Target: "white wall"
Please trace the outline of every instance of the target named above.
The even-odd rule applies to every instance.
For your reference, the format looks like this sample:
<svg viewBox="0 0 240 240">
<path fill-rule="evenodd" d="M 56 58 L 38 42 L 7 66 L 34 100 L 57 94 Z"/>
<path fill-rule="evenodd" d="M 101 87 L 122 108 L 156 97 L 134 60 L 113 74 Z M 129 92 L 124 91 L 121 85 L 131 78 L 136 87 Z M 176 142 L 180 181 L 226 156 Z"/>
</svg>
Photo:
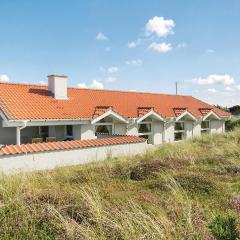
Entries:
<svg viewBox="0 0 240 240">
<path fill-rule="evenodd" d="M 164 128 L 164 141 L 165 143 L 169 143 L 174 142 L 174 128 L 175 124 L 172 120 L 171 122 L 166 122 Z"/>
<path fill-rule="evenodd" d="M 115 123 L 114 128 L 114 133 L 120 135 L 126 135 L 126 130 L 127 126 L 124 122 L 124 124 L 120 123 Z"/>
<path fill-rule="evenodd" d="M 130 120 L 130 122 L 127 127 L 127 135 L 138 136 L 138 131 L 137 124 L 135 120 L 133 121 Z"/>
<path fill-rule="evenodd" d="M 37 170 L 52 169 L 57 167 L 74 165 L 103 160 L 109 157 L 130 156 L 145 153 L 148 148 L 146 141 L 142 143 L 136 143 L 116 145 L 104 146 L 92 148 L 86 148 L 71 150 L 54 151 L 50 152 L 32 153 L 20 155 L 8 156 L 0 156 L 0 169 L 3 173 L 8 174 L 20 171 L 30 171 Z"/>
<path fill-rule="evenodd" d="M 153 122 L 152 124 L 153 140 L 153 144 L 162 144 L 163 142 L 163 122 Z"/>
<path fill-rule="evenodd" d="M 186 139 L 191 139 L 193 136 L 193 123 L 195 122 L 191 121 L 185 121 L 185 135 Z"/>
<path fill-rule="evenodd" d="M 225 129 L 224 127 L 225 123 L 224 121 L 215 120 L 211 120 L 210 124 L 211 128 L 211 133 L 223 133 Z"/>
<path fill-rule="evenodd" d="M 193 137 L 196 137 L 201 136 L 201 121 L 197 121 L 193 123 Z"/>
<path fill-rule="evenodd" d="M 90 124 L 85 124 L 87 125 L 81 125 L 81 140 L 92 139 L 96 139 L 97 137 L 95 135 L 95 126 Z"/>
<path fill-rule="evenodd" d="M 81 138 L 81 125 L 73 125 L 73 139 L 76 140 L 80 140 Z"/>
</svg>

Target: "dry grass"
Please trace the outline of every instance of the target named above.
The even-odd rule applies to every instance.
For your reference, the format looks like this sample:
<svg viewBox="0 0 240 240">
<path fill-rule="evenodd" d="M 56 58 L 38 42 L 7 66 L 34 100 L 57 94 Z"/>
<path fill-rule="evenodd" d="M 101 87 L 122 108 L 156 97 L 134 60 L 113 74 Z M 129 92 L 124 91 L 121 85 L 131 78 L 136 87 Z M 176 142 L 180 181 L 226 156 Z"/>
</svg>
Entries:
<svg viewBox="0 0 240 240">
<path fill-rule="evenodd" d="M 239 215 L 240 177 L 240 132 L 236 131 L 225 135 L 207 136 L 182 143 L 171 145 L 164 145 L 157 150 L 135 158 L 109 159 L 104 162 L 57 169 L 53 171 L 47 171 L 15 176 L 2 176 L 0 180 L 0 239 L 152 239 L 212 239 L 208 225 L 213 212 L 231 212 Z"/>
</svg>

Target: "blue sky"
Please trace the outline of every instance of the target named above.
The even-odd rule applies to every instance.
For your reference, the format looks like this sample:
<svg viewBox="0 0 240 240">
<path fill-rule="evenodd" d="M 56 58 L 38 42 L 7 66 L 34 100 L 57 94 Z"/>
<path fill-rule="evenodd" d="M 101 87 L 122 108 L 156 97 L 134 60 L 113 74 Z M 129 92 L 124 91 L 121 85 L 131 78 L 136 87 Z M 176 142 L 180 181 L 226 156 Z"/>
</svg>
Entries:
<svg viewBox="0 0 240 240">
<path fill-rule="evenodd" d="M 175 93 L 175 82 L 179 81 L 179 93 L 194 96 L 210 103 L 218 103 L 224 105 L 240 104 L 240 26 L 240 0 L 203 0 L 199 1 L 185 0 L 169 0 L 165 1 L 157 0 L 124 0 L 120 1 L 102 0 L 43 0 L 39 1 L 21 0 L 0 0 L 0 27 L 1 31 L 0 44 L 0 81 L 23 82 L 41 84 L 46 82 L 46 76 L 53 73 L 69 75 L 69 86 L 90 87 L 110 89 L 135 90 L 152 92 Z"/>
</svg>

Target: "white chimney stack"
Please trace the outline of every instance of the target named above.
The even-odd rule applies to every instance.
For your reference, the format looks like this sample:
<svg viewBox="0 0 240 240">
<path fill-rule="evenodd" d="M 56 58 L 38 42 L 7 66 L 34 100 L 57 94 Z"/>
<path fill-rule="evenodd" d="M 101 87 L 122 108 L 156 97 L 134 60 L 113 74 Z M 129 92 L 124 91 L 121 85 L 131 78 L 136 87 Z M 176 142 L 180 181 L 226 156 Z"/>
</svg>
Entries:
<svg viewBox="0 0 240 240">
<path fill-rule="evenodd" d="M 48 78 L 48 89 L 53 95 L 55 99 L 59 99 L 59 100 L 63 99 L 67 99 L 68 98 L 67 93 L 67 83 L 68 77 L 63 75 L 49 75 Z"/>
</svg>

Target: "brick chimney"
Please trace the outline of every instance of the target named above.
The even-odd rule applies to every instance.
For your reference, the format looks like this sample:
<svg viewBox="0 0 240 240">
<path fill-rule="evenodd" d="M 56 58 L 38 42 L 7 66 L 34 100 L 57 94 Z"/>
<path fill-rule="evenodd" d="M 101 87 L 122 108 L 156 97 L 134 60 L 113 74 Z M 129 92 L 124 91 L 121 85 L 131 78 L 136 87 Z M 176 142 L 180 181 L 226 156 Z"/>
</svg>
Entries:
<svg viewBox="0 0 240 240">
<path fill-rule="evenodd" d="M 59 99 L 59 100 L 63 99 L 67 99 L 68 98 L 67 93 L 67 83 L 68 77 L 63 75 L 49 75 L 48 78 L 48 89 L 53 95 L 55 99 Z"/>
</svg>

